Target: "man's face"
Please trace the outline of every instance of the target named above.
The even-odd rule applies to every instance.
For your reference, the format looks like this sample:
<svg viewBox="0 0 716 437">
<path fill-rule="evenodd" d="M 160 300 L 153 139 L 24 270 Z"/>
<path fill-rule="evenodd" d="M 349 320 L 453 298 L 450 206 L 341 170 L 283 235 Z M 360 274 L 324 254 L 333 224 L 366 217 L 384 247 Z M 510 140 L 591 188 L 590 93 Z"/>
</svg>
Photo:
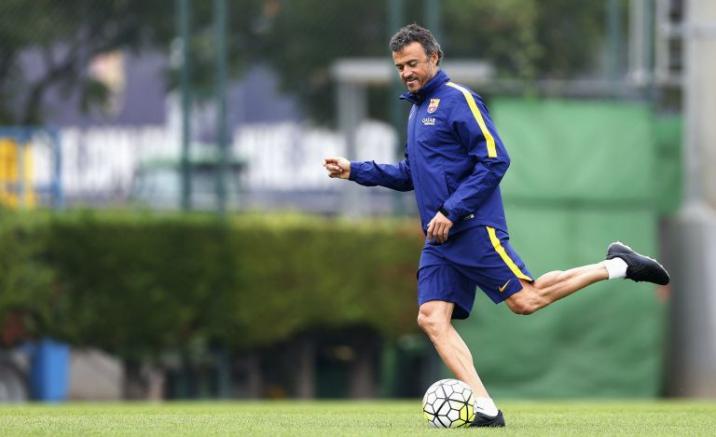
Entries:
<svg viewBox="0 0 716 437">
<path fill-rule="evenodd" d="M 437 70 L 438 55 L 434 52 L 431 56 L 427 56 L 423 47 L 419 42 L 412 42 L 399 51 L 392 54 L 393 60 L 401 79 L 406 85 L 410 92 L 415 92 L 419 90 L 436 74 Z"/>
</svg>

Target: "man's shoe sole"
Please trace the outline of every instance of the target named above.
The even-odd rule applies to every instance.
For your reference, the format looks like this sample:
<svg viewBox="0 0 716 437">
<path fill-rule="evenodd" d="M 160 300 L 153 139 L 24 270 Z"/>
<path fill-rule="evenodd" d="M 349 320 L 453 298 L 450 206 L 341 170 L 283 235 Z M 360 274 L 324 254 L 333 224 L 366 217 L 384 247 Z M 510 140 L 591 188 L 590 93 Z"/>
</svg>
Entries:
<svg viewBox="0 0 716 437">
<path fill-rule="evenodd" d="M 505 422 L 503 414 L 501 410 L 498 410 L 498 414 L 494 417 L 490 417 L 476 412 L 476 416 L 474 420 L 470 425 L 470 427 L 505 427 Z"/>
</svg>

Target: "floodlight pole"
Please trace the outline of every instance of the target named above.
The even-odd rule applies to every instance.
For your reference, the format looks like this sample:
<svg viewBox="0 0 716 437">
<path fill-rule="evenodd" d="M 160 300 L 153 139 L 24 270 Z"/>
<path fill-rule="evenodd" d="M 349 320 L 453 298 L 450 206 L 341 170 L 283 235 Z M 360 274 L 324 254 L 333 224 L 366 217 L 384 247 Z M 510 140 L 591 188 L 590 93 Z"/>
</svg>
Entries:
<svg viewBox="0 0 716 437">
<path fill-rule="evenodd" d="M 654 79 L 650 71 L 652 71 L 653 59 L 652 55 L 654 47 L 654 30 L 653 26 L 654 18 L 654 7 L 653 0 L 630 0 L 629 15 L 629 78 L 631 82 L 638 86 L 646 86 L 652 84 Z"/>
<path fill-rule="evenodd" d="M 684 98 L 685 130 L 684 135 L 684 176 L 685 180 L 684 203 L 677 216 L 667 220 L 665 254 L 672 270 L 669 343 L 666 388 L 669 395 L 716 398 L 716 268 L 716 176 L 713 171 L 706 171 L 716 166 L 716 101 L 713 97 L 716 93 L 716 56 L 716 3 L 712 0 L 689 0 L 686 4 Z"/>
<path fill-rule="evenodd" d="M 214 23 L 216 50 L 216 85 L 217 127 L 218 167 L 216 176 L 217 210 L 218 214 L 223 217 L 226 212 L 226 202 L 227 198 L 226 187 L 227 160 L 228 154 L 227 113 L 227 59 L 226 36 L 227 7 L 226 0 L 214 0 Z"/>
<path fill-rule="evenodd" d="M 191 9 L 190 0 L 177 0 L 177 26 L 180 34 L 181 54 L 180 68 L 181 110 L 182 125 L 181 142 L 181 209 L 187 211 L 191 209 L 191 175 L 189 158 L 190 150 L 191 122 L 190 65 L 190 23 Z"/>
<path fill-rule="evenodd" d="M 365 89 L 361 85 L 347 82 L 339 82 L 337 95 L 338 121 L 340 131 L 345 133 L 346 158 L 352 161 L 357 160 L 357 134 L 359 126 L 365 118 L 367 110 L 367 98 Z M 358 217 L 366 214 L 365 196 L 364 189 L 356 184 L 351 183 L 344 186 L 344 192 L 342 209 L 347 216 Z"/>
<path fill-rule="evenodd" d="M 621 75 L 620 60 L 622 48 L 622 38 L 621 31 L 622 17 L 620 0 L 609 0 L 607 4 L 606 19 L 606 25 L 608 32 L 608 69 L 607 73 L 610 80 L 615 82 L 619 80 Z"/>
<path fill-rule="evenodd" d="M 53 209 L 60 209 L 64 208 L 64 194 L 62 184 L 62 152 L 60 136 L 57 130 L 55 128 L 48 130 L 52 145 L 52 152 L 53 161 L 51 182 L 52 202 Z"/>
<path fill-rule="evenodd" d="M 440 0 L 424 0 L 423 4 L 423 8 L 425 24 L 438 41 L 442 43 L 441 14 L 441 5 Z"/>
<path fill-rule="evenodd" d="M 399 161 L 403 159 L 406 140 L 407 105 L 399 99 L 399 95 L 404 91 L 404 87 L 396 70 L 391 79 L 388 98 L 389 98 L 390 120 L 396 132 L 396 136 L 395 159 Z M 388 3 L 388 41 L 400 27 L 404 25 L 405 17 L 405 0 L 390 0 Z M 405 212 L 404 197 L 398 191 L 393 194 L 393 213 L 396 215 L 401 215 Z"/>
<path fill-rule="evenodd" d="M 396 159 L 402 159 L 403 151 L 403 147 L 405 143 L 405 118 L 406 109 L 398 97 L 403 92 L 404 88 L 397 72 L 392 76 L 389 96 L 391 121 L 397 133 L 398 141 L 398 146 L 396 149 Z M 388 3 L 388 40 L 402 26 L 405 19 L 404 13 L 405 7 L 405 0 L 390 0 Z"/>
</svg>

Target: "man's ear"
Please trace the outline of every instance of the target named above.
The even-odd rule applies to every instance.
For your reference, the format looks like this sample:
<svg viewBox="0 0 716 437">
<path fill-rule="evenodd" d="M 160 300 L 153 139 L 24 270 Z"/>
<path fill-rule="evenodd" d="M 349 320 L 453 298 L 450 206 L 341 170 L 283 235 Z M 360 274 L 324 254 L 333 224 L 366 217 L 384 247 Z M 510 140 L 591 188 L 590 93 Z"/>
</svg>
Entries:
<svg viewBox="0 0 716 437">
<path fill-rule="evenodd" d="M 437 66 L 437 65 L 439 61 L 439 56 L 437 52 L 435 52 L 431 54 L 429 58 L 431 63 L 432 64 Z"/>
</svg>

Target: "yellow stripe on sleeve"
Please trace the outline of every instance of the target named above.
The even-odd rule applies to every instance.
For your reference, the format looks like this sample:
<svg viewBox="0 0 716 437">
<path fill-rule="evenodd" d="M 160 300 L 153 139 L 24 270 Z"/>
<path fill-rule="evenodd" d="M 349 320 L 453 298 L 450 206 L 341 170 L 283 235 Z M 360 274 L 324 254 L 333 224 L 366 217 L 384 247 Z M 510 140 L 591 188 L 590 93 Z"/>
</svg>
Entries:
<svg viewBox="0 0 716 437">
<path fill-rule="evenodd" d="M 471 92 L 463 87 L 451 82 L 447 82 L 447 85 L 458 90 L 463 94 L 472 113 L 486 140 L 488 157 L 493 158 L 497 157 L 497 156 L 494 138 L 489 131 Z"/>
<path fill-rule="evenodd" d="M 501 258 L 510 269 L 516 277 L 531 282 L 532 278 L 524 274 L 514 262 L 506 252 L 499 239 L 497 236 L 494 228 L 487 226 L 486 228 L 491 242 L 494 248 Z"/>
</svg>

